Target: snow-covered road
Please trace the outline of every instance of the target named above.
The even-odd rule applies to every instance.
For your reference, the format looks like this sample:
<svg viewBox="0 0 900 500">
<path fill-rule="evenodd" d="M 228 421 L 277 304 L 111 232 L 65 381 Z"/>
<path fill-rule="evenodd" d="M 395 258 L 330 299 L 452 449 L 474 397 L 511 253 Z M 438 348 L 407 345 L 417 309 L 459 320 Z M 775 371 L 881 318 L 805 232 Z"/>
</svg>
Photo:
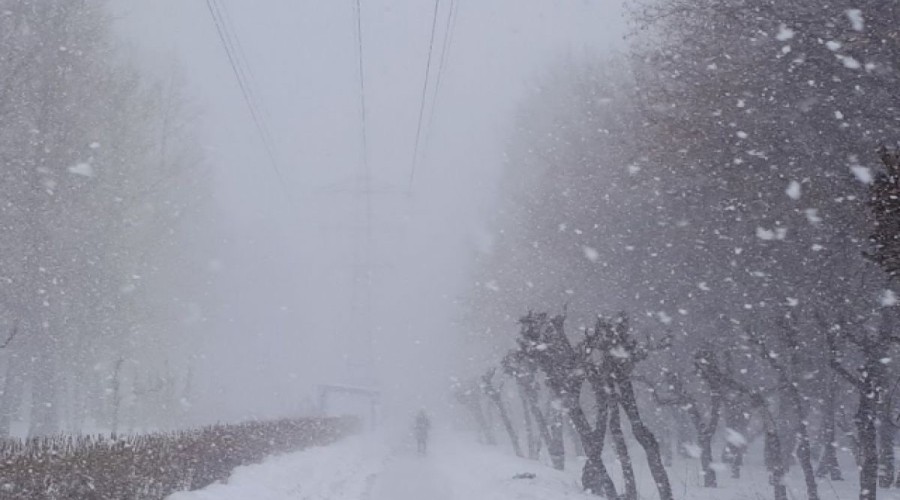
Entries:
<svg viewBox="0 0 900 500">
<path fill-rule="evenodd" d="M 450 500 L 454 498 L 451 492 L 453 488 L 431 462 L 414 457 L 404 456 L 396 457 L 389 462 L 375 483 L 370 500 L 405 500 L 409 499 Z"/>
<path fill-rule="evenodd" d="M 212 485 L 202 490 L 171 495 L 168 500 L 465 500 L 597 499 L 583 493 L 572 475 L 555 471 L 538 463 L 509 456 L 498 450 L 488 449 L 466 440 L 448 436 L 438 439 L 428 457 L 419 457 L 404 444 L 389 446 L 386 441 L 375 436 L 362 436 L 352 438 L 331 446 L 310 449 L 269 459 L 261 464 L 238 468 L 227 483 Z M 534 479 L 514 479 L 515 474 L 534 473 Z"/>
<path fill-rule="evenodd" d="M 384 449 L 377 441 L 355 437 L 330 446 L 312 448 L 304 451 L 273 457 L 260 464 L 236 468 L 226 484 L 214 484 L 202 490 L 172 494 L 167 500 L 297 500 L 352 500 L 367 499 L 377 474 L 381 472 L 386 455 Z"/>
<path fill-rule="evenodd" d="M 467 435 L 439 435 L 428 457 L 416 456 L 409 439 L 386 438 L 378 435 L 357 436 L 335 444 L 271 458 L 260 464 L 237 468 L 226 484 L 216 484 L 199 491 L 170 495 L 169 500 L 595 500 L 600 497 L 586 495 L 579 486 L 580 464 L 574 459 L 566 472 L 556 471 L 541 463 L 514 457 L 502 449 L 477 445 Z M 685 460 L 668 469 L 677 500 L 755 500 L 772 497 L 765 470 L 760 464 L 747 465 L 743 480 L 733 480 L 724 473 L 719 478 L 720 488 L 701 488 L 699 465 L 695 461 Z M 822 500 L 853 499 L 858 492 L 854 476 L 838 483 L 823 479 L 818 486 Z M 643 462 L 635 462 L 640 498 L 647 500 L 658 498 L 650 476 Z M 787 481 L 791 498 L 806 498 L 800 471 L 793 467 Z M 897 489 L 879 490 L 879 499 L 900 500 Z M 535 478 L 515 479 L 521 473 L 533 473 Z M 616 466 L 611 466 L 614 477 L 621 485 Z M 615 464 L 615 458 L 608 455 L 609 464 Z"/>
</svg>

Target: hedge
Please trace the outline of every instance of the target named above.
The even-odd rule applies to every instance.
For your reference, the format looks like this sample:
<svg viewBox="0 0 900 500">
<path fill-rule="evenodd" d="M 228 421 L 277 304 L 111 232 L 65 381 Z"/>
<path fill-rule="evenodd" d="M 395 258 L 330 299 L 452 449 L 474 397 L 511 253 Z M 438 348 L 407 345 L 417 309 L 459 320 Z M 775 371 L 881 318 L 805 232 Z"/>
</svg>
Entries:
<svg viewBox="0 0 900 500">
<path fill-rule="evenodd" d="M 235 467 L 258 462 L 269 455 L 293 451 L 310 446 L 328 444 L 358 429 L 358 422 L 351 419 L 307 418 L 211 426 L 192 430 L 121 437 L 109 436 L 59 436 L 21 440 L 0 440 L 0 500 L 159 500 L 177 491 L 194 490 L 227 478 Z"/>
</svg>

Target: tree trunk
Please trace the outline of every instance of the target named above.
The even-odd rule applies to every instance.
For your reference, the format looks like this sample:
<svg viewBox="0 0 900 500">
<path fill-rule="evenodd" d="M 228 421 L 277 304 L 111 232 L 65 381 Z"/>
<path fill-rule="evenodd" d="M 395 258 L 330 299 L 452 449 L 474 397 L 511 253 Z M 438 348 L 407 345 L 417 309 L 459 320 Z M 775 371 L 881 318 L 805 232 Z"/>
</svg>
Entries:
<svg viewBox="0 0 900 500">
<path fill-rule="evenodd" d="M 21 408 L 25 382 L 25 368 L 23 361 L 18 353 L 14 353 L 9 358 L 6 376 L 4 381 L 3 392 L 0 396 L 0 438 L 6 438 L 11 436 L 11 431 L 12 423 L 18 415 Z"/>
<path fill-rule="evenodd" d="M 620 411 L 618 404 L 613 397 L 609 410 L 609 427 L 611 436 L 615 445 L 617 456 L 619 461 L 623 476 L 625 491 L 624 498 L 627 500 L 637 500 L 637 490 L 635 476 L 624 433 L 622 429 Z"/>
<path fill-rule="evenodd" d="M 112 382 L 111 392 L 112 400 L 111 433 L 114 436 L 118 435 L 121 416 L 122 404 L 123 396 L 121 392 L 121 379 L 122 375 L 121 371 L 124 360 L 123 358 L 119 358 L 115 364 Z"/>
<path fill-rule="evenodd" d="M 659 437 L 659 443 L 664 464 L 667 468 L 672 466 L 674 456 L 672 446 L 673 446 L 672 439 L 672 431 L 671 426 L 664 426 Z"/>
<path fill-rule="evenodd" d="M 479 430 L 480 436 L 484 444 L 492 446 L 496 444 L 496 439 L 485 415 L 479 396 L 479 392 L 474 390 L 460 398 L 462 403 L 471 413 Z"/>
<path fill-rule="evenodd" d="M 779 391 L 777 397 L 777 403 L 776 407 L 777 415 L 776 422 L 778 429 L 782 453 L 783 457 L 782 460 L 787 471 L 793 466 L 796 459 L 794 451 L 797 446 L 797 432 L 796 427 L 792 425 L 792 421 L 793 405 L 785 391 Z"/>
<path fill-rule="evenodd" d="M 613 482 L 602 460 L 602 455 L 605 437 L 605 428 L 592 429 L 577 399 L 569 395 L 564 400 L 573 424 L 581 439 L 587 458 L 582 474 L 582 485 L 585 490 L 597 495 L 602 495 L 609 499 L 617 499 L 618 495 Z"/>
<path fill-rule="evenodd" d="M 709 488 L 713 488 L 717 487 L 717 477 L 716 472 L 712 467 L 712 440 L 714 436 L 714 429 L 710 430 L 705 428 L 698 431 L 698 440 L 701 450 L 701 454 L 700 458 L 702 472 L 703 470 L 704 487 Z"/>
<path fill-rule="evenodd" d="M 859 396 L 859 407 L 856 417 L 859 445 L 862 463 L 860 467 L 860 489 L 859 500 L 876 500 L 878 472 L 877 433 L 876 420 L 877 402 L 874 396 L 875 389 L 867 382 L 867 386 L 871 391 L 861 390 Z"/>
<path fill-rule="evenodd" d="M 724 415 L 726 425 L 728 429 L 740 436 L 741 440 L 736 442 L 732 439 L 727 440 L 723 453 L 723 460 L 730 465 L 731 477 L 738 480 L 741 476 L 741 469 L 745 452 L 747 447 L 746 441 L 748 432 L 749 419 L 746 415 L 746 409 L 742 403 L 740 398 L 730 397 L 726 396 L 723 401 Z"/>
<path fill-rule="evenodd" d="M 31 393 L 31 411 L 29 417 L 28 437 L 51 436 L 60 432 L 58 417 L 57 398 L 57 387 L 54 363 L 47 359 L 32 378 Z"/>
<path fill-rule="evenodd" d="M 525 389 L 519 384 L 519 394 L 522 404 L 524 426 L 526 433 L 526 440 L 529 459 L 535 460 L 539 460 L 540 456 L 540 446 L 541 440 L 539 434 L 535 433 L 531 412 Z"/>
<path fill-rule="evenodd" d="M 541 437 L 546 444 L 553 467 L 558 470 L 563 470 L 565 466 L 565 458 L 564 449 L 561 443 L 556 442 L 551 431 L 550 425 L 545 417 L 538 404 L 537 397 L 537 393 L 529 391 L 527 395 L 530 409 L 533 415 Z"/>
<path fill-rule="evenodd" d="M 808 500 L 818 500 L 819 498 L 814 470 L 812 463 L 812 457 L 806 411 L 803 405 L 802 397 L 795 385 L 789 385 L 788 388 L 792 398 L 798 418 L 797 423 L 797 431 L 798 445 L 796 451 L 796 455 L 801 467 L 804 477 Z"/>
<path fill-rule="evenodd" d="M 549 404 L 548 412 L 550 416 L 549 427 L 549 437 L 548 448 L 554 468 L 558 470 L 563 470 L 565 465 L 565 450 L 563 428 L 563 423 L 566 417 L 564 411 L 560 408 L 558 400 L 551 400 Z"/>
<path fill-rule="evenodd" d="M 879 417 L 877 422 L 879 437 L 879 486 L 883 488 L 889 488 L 893 485 L 894 479 L 894 445 L 896 429 L 891 422 L 890 407 L 886 398 L 881 398 L 883 399 L 879 404 Z"/>
<path fill-rule="evenodd" d="M 491 390 L 488 394 L 489 399 L 494 403 L 498 410 L 502 422 L 510 440 L 515 454 L 519 457 L 523 456 L 517 433 L 506 408 L 502 401 L 502 397 L 499 391 L 495 390 Z"/>
<path fill-rule="evenodd" d="M 712 466 L 712 441 L 715 435 L 719 420 L 723 401 L 723 397 L 720 391 L 715 390 L 711 390 L 710 396 L 711 402 L 710 414 L 707 422 L 704 423 L 702 415 L 696 403 L 692 403 L 690 412 L 695 426 L 698 438 L 698 442 L 701 452 L 700 460 L 703 473 L 704 487 L 711 488 L 717 487 L 717 476 L 715 471 Z"/>
<path fill-rule="evenodd" d="M 585 452 L 580 437 L 574 427 L 570 418 L 567 415 L 564 420 L 565 427 L 569 432 L 570 437 L 573 445 L 574 450 L 573 450 L 576 456 L 585 456 Z"/>
<path fill-rule="evenodd" d="M 883 405 L 883 394 L 886 375 L 884 366 L 881 362 L 882 352 L 882 347 L 876 343 L 869 342 L 864 346 L 865 364 L 861 379 L 858 384 L 859 402 L 856 417 L 856 422 L 858 433 L 858 441 L 862 463 L 860 469 L 860 500 L 876 500 L 879 473 L 878 428 L 879 414 Z"/>
<path fill-rule="evenodd" d="M 830 476 L 831 481 L 842 480 L 842 475 L 837 457 L 836 426 L 837 399 L 836 394 L 838 386 L 836 376 L 832 373 L 830 376 L 829 385 L 823 410 L 823 415 L 821 437 L 823 449 L 816 472 L 816 477 L 823 477 Z"/>
<path fill-rule="evenodd" d="M 658 489 L 660 500 L 673 500 L 673 495 L 670 483 L 660 453 L 659 445 L 651 431 L 645 426 L 640 416 L 635 397 L 633 386 L 630 380 L 624 376 L 616 380 L 619 389 L 622 406 L 630 422 L 633 434 L 645 452 L 651 473 Z"/>
<path fill-rule="evenodd" d="M 671 417 L 675 427 L 675 452 L 682 458 L 688 458 L 687 449 L 685 445 L 691 442 L 692 438 L 690 435 L 690 425 L 686 420 L 684 413 L 677 408 L 670 407 Z"/>
<path fill-rule="evenodd" d="M 769 480 L 773 488 L 774 500 L 787 500 L 787 494 L 786 487 L 784 483 L 784 477 L 786 473 L 786 468 L 783 461 L 783 455 L 781 442 L 776 423 L 769 410 L 764 402 L 760 402 L 759 406 L 763 416 L 765 431 L 765 462 L 770 474 Z"/>
<path fill-rule="evenodd" d="M 60 363 L 58 357 L 58 339 L 50 327 L 51 322 L 47 312 L 41 310 L 36 316 L 38 320 L 31 331 L 37 336 L 33 345 L 35 354 L 41 358 L 33 366 L 34 371 L 31 380 L 31 395 L 28 437 L 49 436 L 59 433 L 60 429 L 58 396 Z"/>
</svg>

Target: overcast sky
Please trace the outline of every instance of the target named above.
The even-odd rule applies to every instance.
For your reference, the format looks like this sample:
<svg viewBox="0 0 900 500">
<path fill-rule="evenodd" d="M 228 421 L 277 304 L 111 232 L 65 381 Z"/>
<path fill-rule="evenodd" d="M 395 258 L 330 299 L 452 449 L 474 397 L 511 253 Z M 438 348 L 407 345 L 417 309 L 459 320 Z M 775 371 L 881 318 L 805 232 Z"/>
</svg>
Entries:
<svg viewBox="0 0 900 500">
<path fill-rule="evenodd" d="M 222 419 L 282 414 L 298 410 L 315 383 L 359 383 L 348 374 L 343 356 L 353 335 L 350 317 L 352 252 L 354 239 L 353 197 L 333 188 L 348 187 L 362 157 L 355 27 L 351 0 L 224 0 L 252 70 L 254 91 L 265 113 L 283 183 L 269 164 L 203 0 L 116 0 L 122 34 L 132 42 L 143 63 L 164 75 L 176 66 L 186 79 L 190 95 L 201 111 L 202 138 L 214 169 L 219 222 L 227 237 L 215 259 L 223 263 L 217 295 L 224 306 L 210 313 L 215 327 L 202 344 L 201 378 L 207 397 L 201 402 Z M 625 28 L 618 2 L 611 0 L 458 0 L 458 16 L 431 123 L 425 129 L 423 159 L 416 170 L 411 197 L 404 194 L 409 179 L 434 3 L 427 0 L 361 0 L 370 164 L 375 187 L 386 193 L 374 196 L 374 306 L 378 378 L 388 400 L 430 405 L 427 393 L 442 391 L 448 377 L 460 365 L 457 299 L 469 281 L 467 273 L 488 210 L 517 101 L 558 59 L 619 48 Z M 440 25 L 435 50 L 434 78 L 444 30 Z M 441 0 L 441 25 L 450 0 Z"/>
</svg>

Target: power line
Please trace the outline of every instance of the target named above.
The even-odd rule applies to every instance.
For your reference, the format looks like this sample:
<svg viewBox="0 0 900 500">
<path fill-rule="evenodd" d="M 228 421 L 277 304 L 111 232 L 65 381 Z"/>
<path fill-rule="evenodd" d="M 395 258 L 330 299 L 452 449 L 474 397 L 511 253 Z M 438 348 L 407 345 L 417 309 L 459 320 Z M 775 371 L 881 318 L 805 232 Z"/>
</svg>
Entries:
<svg viewBox="0 0 900 500">
<path fill-rule="evenodd" d="M 438 70 L 436 81 L 436 86 L 434 94 L 434 101 L 436 104 L 439 93 L 446 62 L 449 57 L 449 51 L 452 45 L 455 26 L 457 17 L 456 13 L 458 5 L 457 0 L 450 0 L 450 6 L 448 12 Z"/>
<path fill-rule="evenodd" d="M 423 83 L 422 94 L 419 113 L 414 146 L 412 165 L 410 173 L 408 189 L 411 193 L 418 161 L 422 127 L 427 96 L 428 83 L 430 79 L 430 74 L 434 43 L 437 25 L 440 0 L 435 0 L 435 4 L 432 23 L 428 54 L 425 70 L 425 78 Z"/>
<path fill-rule="evenodd" d="M 249 62 L 240 39 L 239 33 L 234 24 L 231 17 L 227 2 L 223 0 L 213 0 L 217 4 L 223 16 L 225 30 L 226 34 L 231 33 L 232 43 L 236 50 L 236 58 L 239 64 L 238 68 L 242 70 L 253 100 L 258 109 L 263 120 L 263 125 L 268 126 L 266 120 L 270 118 L 265 102 L 258 98 L 257 90 L 258 84 L 251 66 Z M 265 131 L 271 136 L 269 128 Z"/>
<path fill-rule="evenodd" d="M 358 54 L 358 69 L 361 119 L 361 126 L 363 153 L 363 165 L 367 176 L 369 175 L 368 154 L 367 120 L 364 60 L 362 22 L 361 4 L 360 0 L 355 0 L 356 37 Z"/>
<path fill-rule="evenodd" d="M 206 0 L 207 8 L 214 23 L 220 41 L 226 53 L 229 62 L 251 116 L 253 122 L 264 148 L 271 167 L 276 175 L 283 191 L 290 201 L 291 197 L 287 190 L 285 182 L 280 170 L 273 150 L 266 133 L 259 114 L 251 97 L 251 93 L 240 69 L 235 52 L 224 24 L 224 20 L 214 0 Z"/>
<path fill-rule="evenodd" d="M 271 149 L 274 157 L 274 142 L 268 121 L 270 117 L 264 102 L 258 96 L 256 79 L 243 47 L 239 33 L 232 20 L 226 1 L 222 0 L 213 0 L 213 5 L 216 9 L 219 18 L 222 22 L 223 31 L 231 49 L 231 53 L 235 60 L 251 102 L 258 118 L 267 148 Z"/>
<path fill-rule="evenodd" d="M 431 105 L 427 122 L 425 122 L 425 134 L 423 151 L 427 152 L 430 138 L 432 125 L 434 122 L 435 111 L 438 106 L 441 85 L 447 62 L 452 44 L 455 25 L 457 17 L 456 14 L 458 4 L 456 0 L 450 0 L 443 36 L 443 39 L 435 85 Z"/>
<path fill-rule="evenodd" d="M 255 113 L 254 118 L 260 125 L 259 130 L 265 145 L 274 159 L 271 134 L 266 119 L 265 113 L 260 111 L 261 106 L 253 85 L 254 79 L 242 47 L 238 34 L 230 20 L 230 16 L 225 3 L 218 0 L 212 0 L 212 6 L 219 21 L 224 39 L 225 47 L 231 61 L 235 62 L 232 68 L 236 68 L 238 81 L 242 86 L 242 92 L 246 91 L 246 95 L 251 113 Z"/>
<path fill-rule="evenodd" d="M 351 324 L 351 330 L 361 330 L 363 336 L 361 344 L 365 351 L 359 355 L 363 377 L 371 382 L 374 376 L 374 334 L 372 321 L 373 311 L 373 293 L 372 286 L 374 238 L 374 219 L 372 199 L 372 174 L 369 163 L 367 106 L 366 97 L 365 60 L 361 0 L 353 0 L 354 30 L 358 61 L 357 72 L 359 88 L 360 135 L 362 148 L 361 171 L 356 177 L 355 185 L 352 190 L 360 210 L 356 216 L 362 218 L 363 233 L 356 232 L 353 244 L 353 288 L 351 304 L 357 324 Z M 348 366 L 352 371 L 347 375 L 353 377 L 352 368 Z"/>
</svg>

